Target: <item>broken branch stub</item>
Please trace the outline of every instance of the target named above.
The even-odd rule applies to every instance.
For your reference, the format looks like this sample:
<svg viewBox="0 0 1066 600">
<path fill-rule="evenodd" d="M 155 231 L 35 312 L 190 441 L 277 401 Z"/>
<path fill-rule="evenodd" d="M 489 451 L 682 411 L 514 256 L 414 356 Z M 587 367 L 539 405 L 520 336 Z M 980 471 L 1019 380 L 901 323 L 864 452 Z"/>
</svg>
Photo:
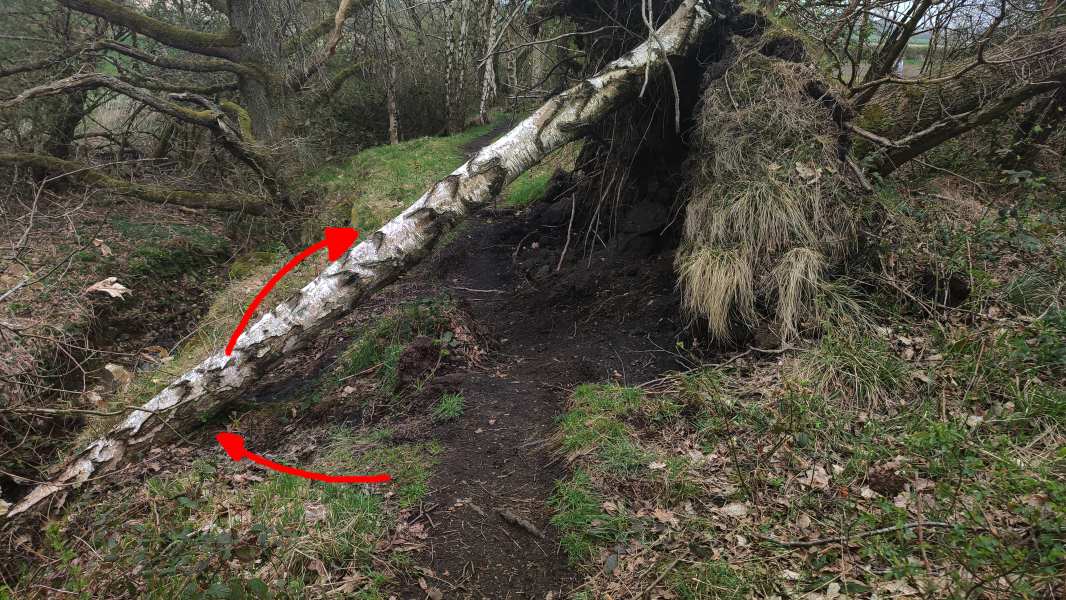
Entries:
<svg viewBox="0 0 1066 600">
<path fill-rule="evenodd" d="M 159 432 L 194 424 L 201 415 L 212 414 L 246 388 L 291 351 L 307 343 L 318 331 L 352 310 L 369 295 L 391 283 L 426 256 L 440 238 L 467 214 L 486 205 L 509 183 L 552 152 L 577 138 L 589 125 L 636 96 L 646 73 L 664 71 L 666 57 L 682 55 L 693 49 L 717 17 L 699 0 L 686 0 L 656 32 L 654 43 L 646 42 L 611 63 L 605 69 L 545 103 L 530 116 L 435 185 L 399 215 L 334 262 L 293 297 L 262 317 L 242 335 L 230 357 L 218 351 L 172 383 L 108 432 L 69 459 L 56 477 L 35 487 L 8 512 L 8 520 L 55 501 L 60 503 L 68 490 L 112 470 L 129 457 L 134 449 L 150 443 Z"/>
</svg>

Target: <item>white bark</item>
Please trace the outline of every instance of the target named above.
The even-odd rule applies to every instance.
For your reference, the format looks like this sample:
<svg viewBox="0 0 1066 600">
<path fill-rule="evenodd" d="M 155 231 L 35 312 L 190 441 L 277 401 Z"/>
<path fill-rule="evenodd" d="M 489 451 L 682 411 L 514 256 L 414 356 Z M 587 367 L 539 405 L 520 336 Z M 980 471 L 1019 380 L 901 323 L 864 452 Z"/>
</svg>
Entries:
<svg viewBox="0 0 1066 600">
<path fill-rule="evenodd" d="M 486 54 L 487 58 L 484 62 L 484 68 L 479 109 L 479 121 L 482 125 L 488 122 L 488 104 L 493 101 L 497 94 L 495 66 L 495 54 L 496 42 L 495 38 L 496 0 L 489 0 L 486 10 L 486 22 L 485 26 L 487 43 L 486 48 Z"/>
<path fill-rule="evenodd" d="M 229 357 L 220 351 L 183 375 L 97 440 L 72 456 L 53 479 L 34 488 L 7 513 L 8 520 L 60 499 L 71 489 L 112 470 L 154 439 L 158 433 L 195 424 L 201 416 L 213 414 L 256 382 L 285 355 L 309 342 L 319 330 L 335 322 L 374 292 L 391 283 L 426 256 L 440 238 L 469 213 L 490 203 L 503 187 L 557 149 L 578 138 L 587 127 L 637 95 L 646 71 L 663 72 L 664 55 L 685 55 L 715 19 L 697 0 L 686 0 L 656 34 L 661 45 L 645 43 L 615 61 L 598 74 L 551 99 L 525 120 L 435 185 L 400 214 L 335 261 L 292 298 L 276 307 L 247 329 Z"/>
</svg>

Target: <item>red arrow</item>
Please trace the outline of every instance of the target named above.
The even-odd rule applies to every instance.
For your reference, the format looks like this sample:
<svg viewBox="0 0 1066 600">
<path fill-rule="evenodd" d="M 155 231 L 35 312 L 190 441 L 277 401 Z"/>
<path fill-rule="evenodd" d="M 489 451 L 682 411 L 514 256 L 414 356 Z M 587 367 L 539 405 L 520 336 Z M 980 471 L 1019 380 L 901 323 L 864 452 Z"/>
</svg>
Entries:
<svg viewBox="0 0 1066 600">
<path fill-rule="evenodd" d="M 375 475 L 334 476 L 295 468 L 280 464 L 248 451 L 245 446 L 245 440 L 241 435 L 227 432 L 216 433 L 216 439 L 231 459 L 237 462 L 246 458 L 269 469 L 288 474 L 313 480 L 331 483 L 383 483 L 391 480 L 390 475 L 384 473 Z"/>
<path fill-rule="evenodd" d="M 343 228 L 325 227 L 324 239 L 311 246 L 298 254 L 277 272 L 266 284 L 254 298 L 231 336 L 225 350 L 226 356 L 230 356 L 241 334 L 246 327 L 256 309 L 278 282 L 299 263 L 324 247 L 328 249 L 328 259 L 331 263 L 344 255 L 358 237 L 358 232 L 351 228 Z"/>
</svg>

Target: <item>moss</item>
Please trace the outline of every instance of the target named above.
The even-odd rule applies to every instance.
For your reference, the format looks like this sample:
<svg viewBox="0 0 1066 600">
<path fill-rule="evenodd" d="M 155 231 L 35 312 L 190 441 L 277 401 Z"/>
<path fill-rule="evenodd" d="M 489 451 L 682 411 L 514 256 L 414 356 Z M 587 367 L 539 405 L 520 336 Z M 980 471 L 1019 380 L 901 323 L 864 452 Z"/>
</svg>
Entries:
<svg viewBox="0 0 1066 600">
<path fill-rule="evenodd" d="M 181 190 L 159 186 L 151 186 L 127 182 L 107 175 L 97 170 L 75 162 L 37 154 L 15 153 L 17 154 L 0 154 L 0 163 L 25 165 L 53 173 L 65 173 L 84 184 L 89 184 L 111 190 L 117 193 L 160 204 L 175 204 L 192 208 L 209 208 L 230 211 L 240 211 L 254 215 L 263 215 L 271 212 L 270 207 L 261 198 L 239 193 L 213 193 L 209 192 Z"/>
<path fill-rule="evenodd" d="M 79 0 L 76 9 L 82 12 L 104 18 L 113 23 L 124 26 L 176 48 L 209 54 L 221 55 L 226 53 L 210 50 L 220 48 L 235 48 L 241 44 L 242 36 L 238 31 L 232 29 L 224 33 L 202 32 L 178 27 L 128 8 L 110 0 Z"/>
<path fill-rule="evenodd" d="M 252 127 L 252 118 L 245 108 L 234 102 L 226 100 L 220 103 L 221 108 L 237 121 L 240 133 L 243 140 L 254 144 L 255 140 Z"/>
</svg>

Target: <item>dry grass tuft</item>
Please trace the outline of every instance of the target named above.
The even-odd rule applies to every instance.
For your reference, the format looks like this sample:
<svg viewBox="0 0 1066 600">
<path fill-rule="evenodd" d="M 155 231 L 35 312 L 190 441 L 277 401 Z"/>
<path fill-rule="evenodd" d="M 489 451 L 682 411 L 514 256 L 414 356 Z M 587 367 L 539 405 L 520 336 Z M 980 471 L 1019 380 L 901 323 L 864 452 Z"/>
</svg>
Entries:
<svg viewBox="0 0 1066 600">
<path fill-rule="evenodd" d="M 816 297 L 827 266 L 844 256 L 854 236 L 852 213 L 842 201 L 848 187 L 837 156 L 837 130 L 824 106 L 803 89 L 817 75 L 810 66 L 774 60 L 755 53 L 744 57 L 706 90 L 699 110 L 685 227 L 685 241 L 676 261 L 687 309 L 691 316 L 707 318 L 713 335 L 728 339 L 735 319 L 751 328 L 764 319 L 755 308 L 761 304 L 772 309 L 774 326 L 782 340 L 798 337 L 801 322 L 814 311 Z"/>
</svg>

